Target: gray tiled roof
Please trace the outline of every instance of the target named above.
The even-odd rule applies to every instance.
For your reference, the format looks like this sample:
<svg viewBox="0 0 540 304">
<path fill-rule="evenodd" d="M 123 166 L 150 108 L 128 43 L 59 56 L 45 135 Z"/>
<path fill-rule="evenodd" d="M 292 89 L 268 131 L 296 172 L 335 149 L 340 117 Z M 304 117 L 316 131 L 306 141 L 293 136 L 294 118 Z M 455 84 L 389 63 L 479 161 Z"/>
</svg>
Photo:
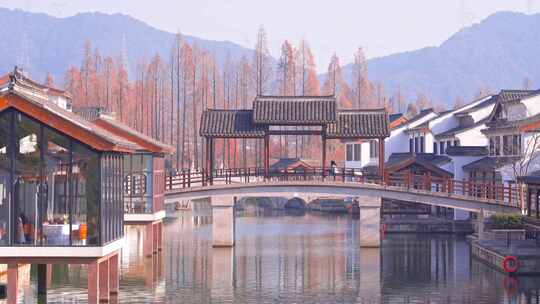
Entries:
<svg viewBox="0 0 540 304">
<path fill-rule="evenodd" d="M 439 155 L 432 153 L 419 153 L 415 154 L 411 153 L 394 153 L 390 155 L 388 160 L 386 164 L 387 166 L 391 166 L 395 164 L 411 158 L 414 158 L 421 161 L 428 162 L 432 164 L 437 166 L 441 166 L 450 162 L 451 162 L 451 158 L 447 156 L 443 155 Z"/>
<path fill-rule="evenodd" d="M 395 113 L 393 114 L 389 114 L 389 120 L 391 123 L 398 119 L 399 119 L 405 115 L 402 113 Z"/>
<path fill-rule="evenodd" d="M 468 115 L 473 112 L 479 109 L 495 104 L 497 101 L 497 95 L 493 95 L 489 97 L 490 98 L 484 97 L 486 99 L 478 104 L 469 108 L 462 110 L 459 111 L 454 114 L 457 116 L 463 116 Z"/>
<path fill-rule="evenodd" d="M 526 176 L 518 177 L 518 181 L 520 181 L 524 182 L 528 184 L 536 184 L 536 185 L 540 184 L 540 170 L 536 170 L 538 171 L 534 171 L 527 175 Z"/>
<path fill-rule="evenodd" d="M 536 90 L 501 90 L 501 91 L 497 96 L 497 102 L 504 103 L 508 102 L 521 100 L 522 98 L 526 97 L 540 93 L 540 91 Z"/>
<path fill-rule="evenodd" d="M 435 112 L 432 108 L 427 108 L 429 109 L 424 109 L 420 111 L 420 112 L 409 119 L 407 123 L 409 125 L 415 122 L 432 113 L 436 113 Z"/>
<path fill-rule="evenodd" d="M 321 125 L 330 123 L 336 121 L 336 100 L 334 96 L 258 96 L 253 103 L 253 123 L 258 124 L 283 125 Z"/>
<path fill-rule="evenodd" d="M 312 166 L 306 162 L 298 158 L 281 158 L 270 166 L 270 170 L 273 171 L 288 169 L 296 165 L 303 166 L 308 168 L 312 168 Z"/>
<path fill-rule="evenodd" d="M 464 131 L 466 131 L 479 126 L 483 124 L 487 123 L 488 119 L 486 118 L 467 126 L 458 126 L 449 130 L 440 133 L 435 135 L 435 138 L 438 139 L 448 137 L 452 137 Z"/>
<path fill-rule="evenodd" d="M 266 127 L 262 125 L 257 125 L 253 123 L 253 111 L 249 110 L 207 110 L 203 112 L 201 120 L 200 131 L 200 135 L 204 137 L 229 138 L 260 138 L 264 137 Z"/>
<path fill-rule="evenodd" d="M 446 154 L 450 156 L 487 156 L 489 152 L 487 147 L 483 146 L 451 146 L 446 148 Z"/>
<path fill-rule="evenodd" d="M 500 168 L 508 164 L 515 162 L 518 159 L 515 157 L 484 157 L 484 158 L 463 166 L 463 170 L 467 171 L 476 170 L 495 170 Z"/>
<path fill-rule="evenodd" d="M 328 125 L 327 138 L 372 138 L 389 137 L 389 122 L 388 115 L 385 109 L 379 109 L 377 110 L 344 110 L 337 113 L 337 122 Z"/>
<path fill-rule="evenodd" d="M 453 176 L 453 173 L 446 171 L 440 167 L 452 161 L 450 158 L 446 156 L 429 153 L 416 154 L 406 153 L 393 153 L 389 158 L 385 165 L 387 169 L 392 172 L 404 170 L 402 169 L 415 165 L 420 165 L 428 170 L 441 176 Z"/>
<path fill-rule="evenodd" d="M 60 107 L 54 103 L 48 100 L 48 97 L 24 85 L 19 85 L 19 80 L 15 77 L 11 77 L 10 81 L 6 86 L 7 89 L 0 89 L 0 95 L 14 94 L 46 111 L 51 114 L 84 130 L 92 134 L 109 143 L 122 148 L 132 150 L 139 150 L 141 147 L 134 143 L 116 135 L 90 122 L 75 114 Z M 67 134 L 79 140 L 82 140 L 73 134 Z"/>
</svg>

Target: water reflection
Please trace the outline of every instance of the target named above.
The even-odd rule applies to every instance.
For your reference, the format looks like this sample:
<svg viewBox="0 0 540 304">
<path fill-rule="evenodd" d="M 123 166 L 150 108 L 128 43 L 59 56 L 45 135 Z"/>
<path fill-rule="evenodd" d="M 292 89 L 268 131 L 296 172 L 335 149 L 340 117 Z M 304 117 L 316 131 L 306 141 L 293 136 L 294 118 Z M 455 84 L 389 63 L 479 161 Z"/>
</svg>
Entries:
<svg viewBox="0 0 540 304">
<path fill-rule="evenodd" d="M 179 212 L 165 222 L 164 251 L 152 258 L 145 258 L 143 254 L 144 228 L 135 226 L 126 228 L 127 243 L 121 254 L 121 277 L 118 301 L 126 303 L 389 303 L 539 303 L 540 278 L 524 277 L 514 281 L 471 258 L 466 239 L 449 235 L 386 235 L 381 249 L 360 249 L 358 242 L 358 220 L 346 215 L 337 216 L 314 213 L 252 212 L 247 210 L 237 215 L 236 246 L 231 249 L 211 248 L 211 215 L 206 212 Z M 51 286 L 48 302 L 86 302 L 86 268 L 79 266 L 54 265 Z M 21 289 L 25 302 L 35 303 L 35 274 L 31 282 Z"/>
</svg>

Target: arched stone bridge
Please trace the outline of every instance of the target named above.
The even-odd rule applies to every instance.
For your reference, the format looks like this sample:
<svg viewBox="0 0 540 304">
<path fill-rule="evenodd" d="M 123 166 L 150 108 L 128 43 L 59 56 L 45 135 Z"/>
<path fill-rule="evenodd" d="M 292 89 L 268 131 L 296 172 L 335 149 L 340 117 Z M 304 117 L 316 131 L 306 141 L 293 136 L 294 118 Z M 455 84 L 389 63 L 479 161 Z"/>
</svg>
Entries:
<svg viewBox="0 0 540 304">
<path fill-rule="evenodd" d="M 426 205 L 454 208 L 484 214 L 484 212 L 515 213 L 521 212 L 522 195 L 517 186 L 513 184 L 477 184 L 470 182 L 436 178 L 429 176 L 417 176 L 410 174 L 386 174 L 382 177 L 366 177 L 350 170 L 342 169 L 327 173 L 323 170 L 295 172 L 288 171 L 266 174 L 258 169 L 239 169 L 235 170 L 215 170 L 211 173 L 183 171 L 167 175 L 165 203 L 169 203 L 210 197 L 212 201 L 214 223 L 213 224 L 213 246 L 234 246 L 234 197 L 264 197 L 327 196 L 358 197 L 360 211 L 360 229 L 364 231 L 360 235 L 360 245 L 367 247 L 376 247 L 380 246 L 379 226 L 381 199 L 390 199 L 427 204 Z"/>
</svg>

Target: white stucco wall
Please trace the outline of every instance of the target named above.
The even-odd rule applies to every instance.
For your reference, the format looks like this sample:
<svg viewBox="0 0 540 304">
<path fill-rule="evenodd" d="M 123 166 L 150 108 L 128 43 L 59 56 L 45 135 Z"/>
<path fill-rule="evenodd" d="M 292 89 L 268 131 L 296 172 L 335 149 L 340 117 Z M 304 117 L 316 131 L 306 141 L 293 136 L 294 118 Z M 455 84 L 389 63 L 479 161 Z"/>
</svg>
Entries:
<svg viewBox="0 0 540 304">
<path fill-rule="evenodd" d="M 493 104 L 476 110 L 468 114 L 473 118 L 474 122 L 477 122 L 488 117 L 492 112 L 494 108 L 495 104 Z"/>
<path fill-rule="evenodd" d="M 361 148 L 361 160 L 359 161 L 345 161 L 345 167 L 348 168 L 352 168 L 359 169 L 366 166 L 366 165 L 370 164 L 370 145 L 369 141 L 365 141 L 360 144 Z"/>
<path fill-rule="evenodd" d="M 527 115 L 530 116 L 535 115 L 540 113 L 540 95 L 536 95 L 538 96 L 534 96 L 524 99 L 523 99 L 521 103 L 527 108 Z"/>
<path fill-rule="evenodd" d="M 409 152 L 409 135 L 405 133 L 405 130 L 409 128 L 413 128 L 427 121 L 432 119 L 439 114 L 431 113 L 412 123 L 402 126 L 391 131 L 390 136 L 385 139 L 385 161 L 387 161 L 389 157 L 392 153 L 405 153 Z"/>
<path fill-rule="evenodd" d="M 480 131 L 486 128 L 485 124 L 483 124 L 478 126 L 462 132 L 455 135 L 460 141 L 460 146 L 487 146 L 489 143 L 488 138 Z"/>
</svg>

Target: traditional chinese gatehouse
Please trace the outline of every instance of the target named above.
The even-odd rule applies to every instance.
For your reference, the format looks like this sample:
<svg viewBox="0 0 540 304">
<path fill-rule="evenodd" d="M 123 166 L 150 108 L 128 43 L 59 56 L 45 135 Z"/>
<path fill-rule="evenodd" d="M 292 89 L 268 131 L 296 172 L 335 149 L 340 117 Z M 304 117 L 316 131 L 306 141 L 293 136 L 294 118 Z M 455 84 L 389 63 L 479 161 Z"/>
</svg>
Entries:
<svg viewBox="0 0 540 304">
<path fill-rule="evenodd" d="M 124 154 L 132 153 L 141 149 L 138 145 L 85 120 L 51 101 L 47 93 L 14 73 L 0 88 L 0 247 L 0 264 L 8 264 L 8 299 L 11 304 L 16 302 L 17 290 L 18 264 L 38 264 L 38 293 L 46 293 L 47 264 L 88 264 L 88 301 L 95 304 L 100 298 L 107 301 L 110 293 L 118 293 L 118 253 L 123 244 L 124 229 L 122 160 Z"/>
<path fill-rule="evenodd" d="M 247 138 L 264 140 L 264 166 L 265 176 L 268 176 L 270 168 L 270 136 L 288 136 L 292 135 L 307 136 L 320 136 L 322 140 L 322 149 L 321 162 L 323 178 L 327 174 L 326 145 L 328 139 L 336 139 L 353 141 L 359 139 L 376 139 L 379 143 L 379 149 L 384 156 L 384 138 L 389 137 L 389 122 L 388 115 L 385 109 L 373 110 L 343 110 L 337 109 L 336 97 L 332 96 L 257 96 L 253 103 L 253 110 L 225 110 L 211 109 L 204 111 L 201 120 L 200 135 L 206 139 L 207 154 L 206 167 L 211 171 L 214 167 L 214 139 L 223 138 Z M 380 157 L 379 164 L 380 173 L 384 171 L 384 158 Z"/>
</svg>

